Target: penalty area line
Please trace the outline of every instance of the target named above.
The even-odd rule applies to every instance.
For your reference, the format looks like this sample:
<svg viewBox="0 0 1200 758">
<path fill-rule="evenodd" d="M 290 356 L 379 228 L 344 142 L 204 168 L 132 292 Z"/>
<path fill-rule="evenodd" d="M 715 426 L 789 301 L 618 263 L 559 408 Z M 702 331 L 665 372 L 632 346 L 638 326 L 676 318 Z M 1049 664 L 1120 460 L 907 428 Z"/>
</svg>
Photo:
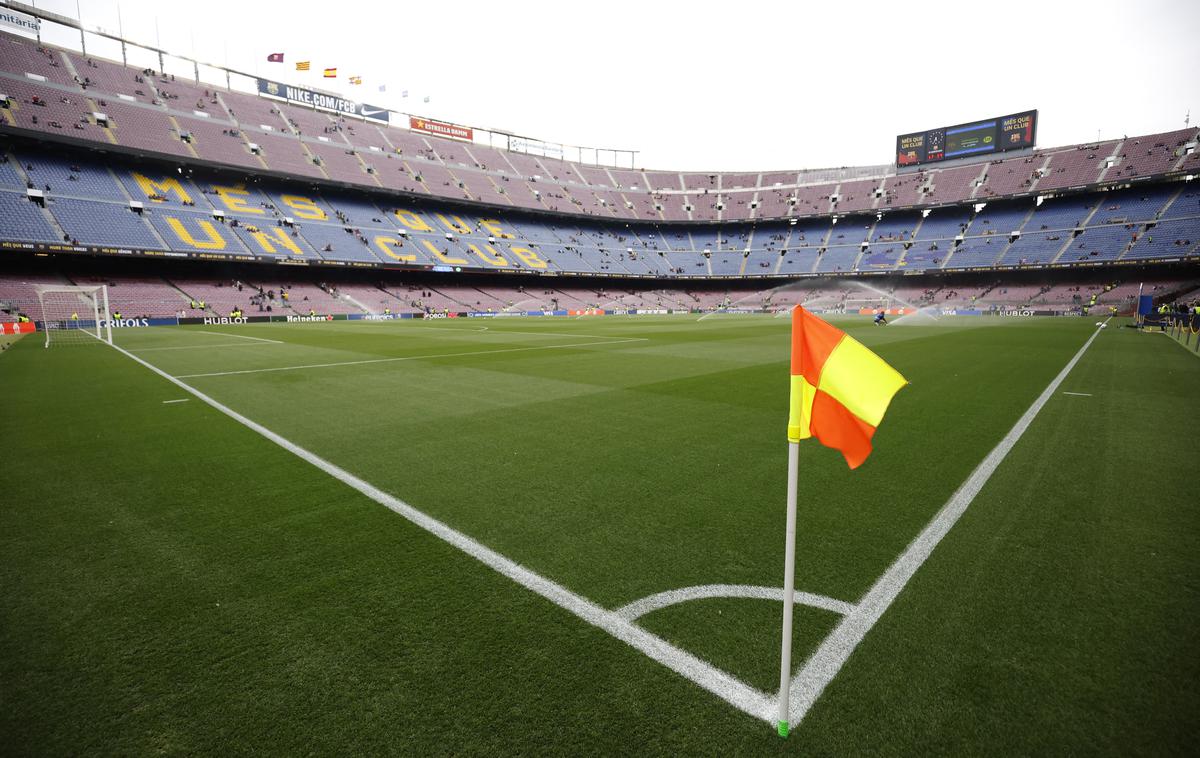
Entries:
<svg viewBox="0 0 1200 758">
<path fill-rule="evenodd" d="M 110 345 L 116 350 L 223 414 L 358 492 L 396 513 L 415 525 L 479 561 L 483 564 L 574 615 L 585 622 L 604 631 L 752 717 L 760 718 L 774 709 L 774 699 L 721 670 L 638 626 L 618 613 L 606 609 L 521 565 L 421 511 L 235 411 L 136 355 L 116 345 Z M 592 655 L 593 649 L 582 647 L 577 651 L 581 658 Z"/>
<path fill-rule="evenodd" d="M 137 348 L 135 352 L 142 353 L 152 351 L 187 350 L 190 349 L 223 348 L 228 347 L 256 347 L 255 343 L 240 342 L 238 343 L 229 343 L 199 344 L 176 346 L 168 346 Z M 279 345 L 284 343 L 275 343 Z"/>
<path fill-rule="evenodd" d="M 227 376 L 345 366 L 362 365 L 430 359 L 459 357 L 494 354 L 605 345 L 647 341 L 649 338 L 626 338 L 622 339 L 594 342 L 484 350 L 463 352 L 371 359 L 280 367 L 178 375 L 177 379 Z"/>
<path fill-rule="evenodd" d="M 826 638 L 791 681 L 792 699 L 789 705 L 789 723 L 793 728 L 799 724 L 866 635 L 899 595 L 908 582 L 963 514 L 993 474 L 1101 332 L 1098 326 L 1089 338 L 1014 425 L 942 507 L 931 521 Z M 770 713 L 758 715 L 771 718 Z"/>
</svg>

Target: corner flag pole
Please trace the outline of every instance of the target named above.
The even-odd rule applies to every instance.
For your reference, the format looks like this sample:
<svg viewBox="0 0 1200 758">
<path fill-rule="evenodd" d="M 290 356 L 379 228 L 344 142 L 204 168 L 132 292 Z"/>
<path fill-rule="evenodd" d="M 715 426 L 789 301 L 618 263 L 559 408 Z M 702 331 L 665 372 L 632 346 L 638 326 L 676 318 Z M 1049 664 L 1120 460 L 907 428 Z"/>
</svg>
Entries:
<svg viewBox="0 0 1200 758">
<path fill-rule="evenodd" d="M 785 551 L 785 567 L 781 653 L 780 687 L 777 725 L 778 733 L 781 737 L 787 737 L 789 729 L 790 688 L 794 592 L 795 546 L 799 442 L 789 440 L 788 452 L 787 505 Z"/>
</svg>

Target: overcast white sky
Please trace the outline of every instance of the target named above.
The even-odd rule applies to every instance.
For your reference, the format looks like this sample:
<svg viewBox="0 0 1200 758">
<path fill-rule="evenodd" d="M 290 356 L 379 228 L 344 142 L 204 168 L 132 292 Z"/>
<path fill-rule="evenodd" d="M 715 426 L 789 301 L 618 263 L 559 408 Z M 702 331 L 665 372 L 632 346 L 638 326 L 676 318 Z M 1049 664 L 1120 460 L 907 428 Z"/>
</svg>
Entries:
<svg viewBox="0 0 1200 758">
<path fill-rule="evenodd" d="M 639 151 L 639 167 L 697 170 L 782 169 L 889 163 L 896 134 L 1038 108 L 1038 144 L 1046 146 L 1181 128 L 1190 108 L 1194 125 L 1200 120 L 1200 2 L 1193 0 L 990 2 L 668 2 L 613 0 L 595 3 L 452 0 L 448 2 L 381 3 L 358 0 L 295 2 L 119 0 L 124 36 L 207 60 L 286 81 L 316 85 L 368 103 L 473 126 L 503 129 L 553 142 Z M 118 30 L 117 0 L 78 0 L 84 24 Z M 76 0 L 35 0 L 37 7 L 75 17 Z M 308 59 L 315 72 L 299 81 L 292 62 Z M 337 65 L 341 78 L 331 87 L 318 70 Z M 285 65 L 264 62 L 271 52 L 285 52 Z M 347 75 L 363 75 L 362 87 L 346 85 Z M 46 42 L 65 42 L 48 32 Z"/>
</svg>

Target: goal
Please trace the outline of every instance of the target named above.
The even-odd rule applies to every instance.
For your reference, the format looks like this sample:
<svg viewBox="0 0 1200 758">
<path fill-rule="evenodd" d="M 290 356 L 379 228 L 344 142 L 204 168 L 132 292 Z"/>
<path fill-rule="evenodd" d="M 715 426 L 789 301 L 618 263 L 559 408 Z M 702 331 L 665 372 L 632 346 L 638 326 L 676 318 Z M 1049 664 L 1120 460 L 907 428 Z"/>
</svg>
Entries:
<svg viewBox="0 0 1200 758">
<path fill-rule="evenodd" d="M 41 308 L 42 328 L 45 335 L 45 346 L 76 344 L 94 344 L 98 341 L 112 344 L 111 327 L 107 289 L 104 285 L 85 286 L 41 285 L 35 287 Z"/>
</svg>

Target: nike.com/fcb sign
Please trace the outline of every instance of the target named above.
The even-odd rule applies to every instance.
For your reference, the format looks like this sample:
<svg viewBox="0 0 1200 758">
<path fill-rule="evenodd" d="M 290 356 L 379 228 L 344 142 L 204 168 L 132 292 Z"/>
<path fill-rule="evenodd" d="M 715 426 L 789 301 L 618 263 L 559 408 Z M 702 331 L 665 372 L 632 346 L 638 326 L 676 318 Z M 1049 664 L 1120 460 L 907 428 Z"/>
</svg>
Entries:
<svg viewBox="0 0 1200 758">
<path fill-rule="evenodd" d="M 341 97 L 259 78 L 257 82 L 258 90 L 261 94 L 298 104 L 347 114 L 351 114 L 382 123 L 390 123 L 389 111 L 383 108 L 354 102 Z"/>
<path fill-rule="evenodd" d="M 40 34 L 40 19 L 23 13 L 6 8 L 0 8 L 0 27 L 16 29 L 26 32 L 31 32 L 36 34 Z"/>
</svg>

